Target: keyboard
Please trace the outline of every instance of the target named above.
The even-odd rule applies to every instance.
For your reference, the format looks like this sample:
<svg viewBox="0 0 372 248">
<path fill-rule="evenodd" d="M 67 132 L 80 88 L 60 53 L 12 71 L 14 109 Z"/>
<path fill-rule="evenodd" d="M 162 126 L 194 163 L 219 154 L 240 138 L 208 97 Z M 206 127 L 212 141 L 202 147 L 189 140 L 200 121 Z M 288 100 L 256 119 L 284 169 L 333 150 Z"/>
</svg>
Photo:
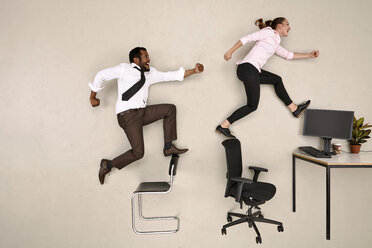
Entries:
<svg viewBox="0 0 372 248">
<path fill-rule="evenodd" d="M 331 155 L 317 149 L 313 147 L 309 146 L 302 146 L 298 148 L 300 149 L 298 150 L 300 150 L 314 157 L 321 158 L 331 158 Z"/>
</svg>

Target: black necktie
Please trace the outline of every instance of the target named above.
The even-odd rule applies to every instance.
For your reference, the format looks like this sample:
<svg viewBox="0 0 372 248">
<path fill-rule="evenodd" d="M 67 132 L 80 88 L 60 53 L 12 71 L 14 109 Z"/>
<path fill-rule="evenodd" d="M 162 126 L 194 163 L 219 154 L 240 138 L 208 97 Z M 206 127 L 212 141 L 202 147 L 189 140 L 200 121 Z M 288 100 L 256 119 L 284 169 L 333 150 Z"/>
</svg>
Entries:
<svg viewBox="0 0 372 248">
<path fill-rule="evenodd" d="M 144 71 L 139 69 L 140 68 L 134 67 L 136 69 L 141 72 L 141 79 L 126 91 L 122 94 L 122 99 L 123 101 L 127 101 L 133 96 L 142 88 L 145 83 L 146 80 L 144 75 Z"/>
</svg>

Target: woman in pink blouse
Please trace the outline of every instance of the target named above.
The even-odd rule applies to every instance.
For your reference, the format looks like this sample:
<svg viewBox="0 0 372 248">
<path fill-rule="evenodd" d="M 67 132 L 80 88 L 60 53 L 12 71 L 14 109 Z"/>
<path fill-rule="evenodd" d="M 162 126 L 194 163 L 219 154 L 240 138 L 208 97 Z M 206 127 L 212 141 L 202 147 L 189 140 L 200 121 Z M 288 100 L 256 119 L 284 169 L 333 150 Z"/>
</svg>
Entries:
<svg viewBox="0 0 372 248">
<path fill-rule="evenodd" d="M 289 52 L 280 45 L 281 37 L 287 37 L 290 30 L 289 22 L 284 17 L 277 17 L 273 21 L 269 20 L 264 23 L 262 19 L 258 19 L 255 23 L 260 29 L 260 31 L 247 35 L 242 38 L 230 49 L 224 55 L 224 59 L 227 61 L 231 59 L 234 52 L 239 48 L 249 42 L 255 41 L 255 44 L 246 57 L 242 60 L 238 61 L 237 76 L 243 82 L 248 100 L 247 104 L 241 107 L 231 114 L 222 124 L 217 126 L 216 131 L 223 134 L 228 137 L 235 138 L 230 132 L 229 127 L 231 124 L 256 110 L 259 102 L 260 92 L 260 84 L 273 84 L 277 95 L 297 119 L 301 114 L 310 104 L 310 100 L 300 105 L 293 103 L 285 89 L 281 77 L 272 73 L 261 69 L 267 61 L 274 53 L 286 59 L 316 58 L 320 55 L 318 50 L 307 53 L 297 53 Z"/>
</svg>

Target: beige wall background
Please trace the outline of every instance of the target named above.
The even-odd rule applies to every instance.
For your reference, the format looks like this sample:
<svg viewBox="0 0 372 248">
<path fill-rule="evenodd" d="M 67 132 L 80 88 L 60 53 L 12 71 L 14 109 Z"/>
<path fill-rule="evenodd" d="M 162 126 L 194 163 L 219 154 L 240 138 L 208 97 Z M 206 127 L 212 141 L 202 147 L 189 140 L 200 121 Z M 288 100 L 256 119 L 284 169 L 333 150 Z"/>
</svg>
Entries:
<svg viewBox="0 0 372 248">
<path fill-rule="evenodd" d="M 0 247 L 70 247 L 232 247 L 255 246 L 255 233 L 245 225 L 229 229 L 226 237 L 219 232 L 229 210 L 240 210 L 234 200 L 224 198 L 226 167 L 221 135 L 215 133 L 213 129 L 246 100 L 242 85 L 236 77 L 236 62 L 250 50 L 249 44 L 238 50 L 230 62 L 223 61 L 223 54 L 242 36 L 257 30 L 253 23 L 259 17 L 266 19 L 282 16 L 287 17 L 292 28 L 289 37 L 282 39 L 282 45 L 291 51 L 304 52 L 320 49 L 320 58 L 313 60 L 287 61 L 275 56 L 263 67 L 282 76 L 289 94 L 296 103 L 311 99 L 311 108 L 355 110 L 357 116 L 372 122 L 370 81 L 372 32 L 370 17 L 372 2 L 360 0 L 297 1 L 293 0 L 231 1 L 214 0 L 162 1 L 86 1 L 1 0 L 0 13 L 0 100 L 1 123 L 0 136 Z M 298 205 L 296 214 L 291 211 L 291 152 L 299 145 L 321 146 L 320 139 L 302 136 L 303 117 L 295 120 L 275 95 L 273 87 L 262 86 L 259 110 L 233 125 L 232 129 L 242 142 L 245 176 L 251 176 L 247 165 L 263 166 L 270 170 L 260 178 L 277 186 L 277 195 L 262 208 L 266 217 L 283 221 L 286 232 L 278 233 L 275 226 L 259 225 L 263 240 L 262 247 L 370 247 L 371 242 L 372 169 L 345 169 L 332 171 L 332 197 L 331 240 L 325 240 L 325 169 L 298 162 Z M 178 215 L 181 220 L 180 232 L 173 235 L 140 236 L 131 231 L 130 197 L 140 181 L 167 180 L 168 159 L 162 155 L 163 140 L 162 123 L 158 122 L 144 128 L 146 151 L 145 157 L 120 171 L 115 170 L 106 177 L 106 184 L 100 186 L 97 175 L 101 158 L 112 158 L 131 147 L 115 118 L 116 82 L 106 82 L 106 88 L 100 92 L 101 106 L 93 109 L 89 103 L 90 90 L 87 85 L 99 70 L 128 61 L 128 53 L 134 46 L 145 46 L 150 53 L 152 66 L 160 70 L 174 70 L 180 67 L 192 68 L 197 61 L 205 64 L 205 73 L 187 78 L 183 83 L 171 82 L 154 85 L 150 91 L 149 104 L 169 102 L 176 105 L 178 110 L 178 145 L 191 150 L 181 157 L 174 190 L 166 196 L 144 198 L 144 212 L 148 215 Z M 372 150 L 372 140 L 363 145 L 362 150 Z M 349 149 L 346 141 L 334 140 L 342 143 L 344 151 Z M 156 225 L 161 228 L 170 225 Z"/>
</svg>

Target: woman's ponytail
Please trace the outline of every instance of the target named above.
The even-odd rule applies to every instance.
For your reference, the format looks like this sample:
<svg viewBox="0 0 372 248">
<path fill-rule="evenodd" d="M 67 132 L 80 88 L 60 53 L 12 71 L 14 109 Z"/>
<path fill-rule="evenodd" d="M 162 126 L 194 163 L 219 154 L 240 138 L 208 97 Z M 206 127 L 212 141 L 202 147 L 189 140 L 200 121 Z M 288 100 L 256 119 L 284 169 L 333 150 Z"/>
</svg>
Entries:
<svg viewBox="0 0 372 248">
<path fill-rule="evenodd" d="M 279 18 L 275 18 L 272 22 L 272 20 L 268 20 L 264 22 L 262 18 L 258 19 L 255 21 L 255 25 L 262 29 L 266 27 L 270 27 L 275 30 L 278 24 L 282 24 L 284 20 L 287 20 L 283 17 L 277 17 Z"/>
<path fill-rule="evenodd" d="M 272 20 L 269 20 L 265 21 L 266 28 L 267 27 L 271 27 L 273 21 Z"/>
<path fill-rule="evenodd" d="M 255 22 L 255 25 L 259 27 L 259 29 L 265 28 L 267 26 L 266 23 L 264 23 L 262 18 L 259 18 L 261 19 L 257 19 Z"/>
</svg>

